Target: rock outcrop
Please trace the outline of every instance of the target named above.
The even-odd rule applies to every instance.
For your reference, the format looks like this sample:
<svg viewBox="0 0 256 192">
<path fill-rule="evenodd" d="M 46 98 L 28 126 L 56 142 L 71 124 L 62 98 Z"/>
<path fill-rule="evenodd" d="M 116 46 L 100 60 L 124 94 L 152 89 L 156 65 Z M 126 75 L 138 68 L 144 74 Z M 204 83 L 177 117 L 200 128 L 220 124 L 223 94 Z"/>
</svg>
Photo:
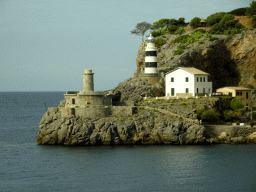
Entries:
<svg viewBox="0 0 256 192">
<path fill-rule="evenodd" d="M 39 131 L 37 137 L 37 142 L 40 144 L 53 144 L 76 145 L 98 145 L 133 144 L 201 144 L 205 143 L 206 139 L 204 136 L 205 127 L 201 125 L 182 120 L 181 118 L 162 113 L 158 111 L 138 109 L 138 113 L 130 117 L 112 117 L 97 119 L 76 118 L 73 116 L 69 118 L 62 118 L 57 108 L 49 108 L 47 112 L 44 114 L 39 126 Z"/>
<path fill-rule="evenodd" d="M 213 83 L 213 90 L 220 87 L 229 86 L 243 86 L 247 87 L 255 84 L 255 80 L 252 75 L 256 73 L 256 29 L 248 28 L 242 30 L 244 34 L 228 35 L 211 35 L 220 39 L 212 41 L 203 37 L 200 38 L 200 42 L 204 40 L 205 44 L 200 44 L 197 42 L 190 44 L 185 44 L 190 48 L 185 50 L 184 54 L 178 55 L 174 55 L 174 52 L 181 43 L 172 43 L 179 35 L 175 35 L 167 34 L 159 37 L 163 38 L 166 42 L 162 47 L 158 48 L 157 53 L 157 59 L 159 71 L 167 72 L 177 67 L 194 67 L 207 72 L 210 74 L 210 79 Z M 144 41 L 139 48 L 136 60 L 137 69 L 133 76 L 137 77 L 142 73 L 142 69 L 144 66 L 146 41 Z M 194 31 L 190 29 L 182 35 L 190 34 Z M 208 28 L 200 27 L 207 31 Z"/>
</svg>

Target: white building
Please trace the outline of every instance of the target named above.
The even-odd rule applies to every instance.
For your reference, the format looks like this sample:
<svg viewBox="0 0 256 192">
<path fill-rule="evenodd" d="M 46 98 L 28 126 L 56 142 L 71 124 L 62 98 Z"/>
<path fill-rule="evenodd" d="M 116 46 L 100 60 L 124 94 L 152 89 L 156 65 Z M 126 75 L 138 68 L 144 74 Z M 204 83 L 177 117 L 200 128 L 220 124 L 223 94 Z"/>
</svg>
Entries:
<svg viewBox="0 0 256 192">
<path fill-rule="evenodd" d="M 178 96 L 182 97 L 186 96 L 207 95 L 211 93 L 212 93 L 212 82 L 209 82 L 208 79 L 209 73 L 207 73 L 193 67 L 179 67 L 165 74 L 165 88 L 166 96 Z"/>
</svg>

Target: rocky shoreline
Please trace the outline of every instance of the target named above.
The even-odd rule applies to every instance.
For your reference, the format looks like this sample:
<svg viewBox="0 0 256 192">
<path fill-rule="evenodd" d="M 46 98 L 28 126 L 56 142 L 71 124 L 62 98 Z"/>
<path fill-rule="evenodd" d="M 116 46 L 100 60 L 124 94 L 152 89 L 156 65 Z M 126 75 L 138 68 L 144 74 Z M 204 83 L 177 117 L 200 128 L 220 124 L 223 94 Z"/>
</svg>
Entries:
<svg viewBox="0 0 256 192">
<path fill-rule="evenodd" d="M 45 112 L 39 125 L 39 131 L 37 137 L 38 144 L 59 145 L 89 146 L 102 145 L 139 145 L 143 144 L 148 145 L 174 144 L 178 145 L 185 144 L 221 144 L 226 143 L 230 144 L 251 143 L 256 143 L 256 127 L 250 128 L 252 127 L 234 128 L 230 127 L 229 132 L 224 128 L 218 128 L 218 129 L 208 126 L 200 125 L 198 121 L 191 122 L 178 117 L 165 114 L 155 110 L 136 109 L 139 111 L 134 115 L 130 116 L 110 117 L 98 119 L 81 118 L 72 116 L 68 118 L 61 117 L 59 108 L 48 108 L 48 111 Z"/>
</svg>

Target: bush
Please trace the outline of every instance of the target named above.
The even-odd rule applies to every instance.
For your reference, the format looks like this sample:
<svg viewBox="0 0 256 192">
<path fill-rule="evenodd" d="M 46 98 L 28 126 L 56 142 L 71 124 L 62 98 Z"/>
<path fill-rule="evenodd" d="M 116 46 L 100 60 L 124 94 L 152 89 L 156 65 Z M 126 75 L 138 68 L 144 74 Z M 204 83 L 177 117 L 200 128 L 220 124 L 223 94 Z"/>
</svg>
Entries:
<svg viewBox="0 0 256 192">
<path fill-rule="evenodd" d="M 211 110 L 206 110 L 202 113 L 201 118 L 202 119 L 210 122 L 214 122 L 218 120 L 220 116 L 220 114 L 214 109 L 209 109 Z"/>
<path fill-rule="evenodd" d="M 195 32 L 191 34 L 190 33 L 190 37 L 194 38 L 196 40 L 200 40 L 198 39 L 204 35 L 204 34 L 198 31 L 199 32 Z"/>
<path fill-rule="evenodd" d="M 226 13 L 224 12 L 219 12 L 221 13 L 216 13 L 207 17 L 206 21 L 208 25 L 209 24 L 211 26 L 215 24 L 220 22 Z"/>
<path fill-rule="evenodd" d="M 184 31 L 184 27 L 179 27 L 174 33 L 175 35 L 180 34 L 181 35 Z"/>
<path fill-rule="evenodd" d="M 178 28 L 178 26 L 173 25 L 169 27 L 168 26 L 168 30 L 172 33 L 174 33 Z"/>
<path fill-rule="evenodd" d="M 162 45 L 166 43 L 166 41 L 162 38 L 156 38 L 155 40 L 155 44 L 157 47 L 161 47 Z"/>
<path fill-rule="evenodd" d="M 233 121 L 240 120 L 242 116 L 241 112 L 239 111 L 236 112 L 231 110 L 227 110 L 223 112 L 224 117 L 225 121 Z"/>
<path fill-rule="evenodd" d="M 241 33 L 241 30 L 239 29 L 228 29 L 230 30 L 226 30 L 222 33 L 225 35 L 227 35 L 231 34 L 232 35 Z"/>
<path fill-rule="evenodd" d="M 224 28 L 234 28 L 236 23 L 234 20 L 230 20 L 226 22 L 224 26 L 226 27 Z"/>
<path fill-rule="evenodd" d="M 240 98 L 236 97 L 238 98 L 233 98 L 230 102 L 230 106 L 233 110 L 237 111 L 237 110 L 245 107 L 245 106 Z"/>
<path fill-rule="evenodd" d="M 183 49 L 179 49 L 175 51 L 174 50 L 174 55 L 179 55 L 183 53 L 185 51 Z"/>
<path fill-rule="evenodd" d="M 211 27 L 212 30 L 215 31 L 219 31 L 223 28 L 223 24 L 219 23 L 217 23 L 212 26 Z"/>
<path fill-rule="evenodd" d="M 161 35 L 161 30 L 156 30 L 158 31 L 154 31 L 150 32 L 152 33 L 152 36 L 156 37 Z"/>
<path fill-rule="evenodd" d="M 206 31 L 202 29 L 196 29 L 196 31 L 195 29 L 193 33 L 195 33 L 199 32 L 204 34 L 205 32 L 206 34 Z"/>
<path fill-rule="evenodd" d="M 220 38 L 214 37 L 210 37 L 209 40 L 211 41 L 218 40 Z"/>
<path fill-rule="evenodd" d="M 221 23 L 225 24 L 227 22 L 231 20 L 232 21 L 234 21 L 235 17 L 234 15 L 230 14 L 224 14 L 224 15 L 220 22 Z"/>
<path fill-rule="evenodd" d="M 240 29 L 247 28 L 245 26 L 240 23 L 236 23 L 235 26 L 236 29 Z"/>
<path fill-rule="evenodd" d="M 177 20 L 178 25 L 179 24 L 184 24 L 185 22 L 184 23 L 185 18 L 181 17 Z"/>
<path fill-rule="evenodd" d="M 256 2 L 255 1 L 251 1 L 253 2 L 251 3 L 249 8 L 248 6 L 246 9 L 245 15 L 249 17 L 251 17 L 251 16 L 256 14 Z"/>
<path fill-rule="evenodd" d="M 205 44 L 205 42 L 203 41 L 201 41 L 197 43 L 201 44 Z"/>
<path fill-rule="evenodd" d="M 200 24 L 201 19 L 200 21 L 200 18 L 196 17 L 194 18 L 193 18 L 189 24 L 190 26 L 195 27 L 196 27 L 199 22 Z"/>
<path fill-rule="evenodd" d="M 202 113 L 206 110 L 205 109 L 202 105 L 201 107 L 197 107 L 196 109 L 196 113 L 199 119 L 201 119 L 201 117 Z"/>
<path fill-rule="evenodd" d="M 256 28 L 256 24 L 252 26 L 252 28 Z"/>
<path fill-rule="evenodd" d="M 233 10 L 228 13 L 236 16 L 245 16 L 246 8 L 240 8 Z"/>
</svg>

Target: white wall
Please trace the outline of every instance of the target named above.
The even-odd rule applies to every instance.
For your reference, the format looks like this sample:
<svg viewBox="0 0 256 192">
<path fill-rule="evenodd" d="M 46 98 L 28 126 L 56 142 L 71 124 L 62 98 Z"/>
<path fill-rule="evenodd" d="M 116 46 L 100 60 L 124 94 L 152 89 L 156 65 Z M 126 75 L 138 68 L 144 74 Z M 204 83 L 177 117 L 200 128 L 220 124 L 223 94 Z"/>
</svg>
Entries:
<svg viewBox="0 0 256 192">
<path fill-rule="evenodd" d="M 171 88 L 174 88 L 175 90 L 175 92 L 174 96 L 176 96 L 176 93 L 186 93 L 186 88 L 189 88 L 189 92 L 187 93 L 194 93 L 194 75 L 181 69 L 179 69 L 175 71 L 166 75 L 165 78 L 165 84 L 166 90 L 165 88 L 166 95 L 165 93 L 166 97 L 168 92 L 169 93 L 171 97 Z M 188 77 L 189 79 L 189 81 L 187 82 L 185 82 L 185 77 Z M 171 82 L 171 77 L 174 77 L 174 82 Z M 193 95 L 194 97 L 194 94 Z"/>
</svg>

